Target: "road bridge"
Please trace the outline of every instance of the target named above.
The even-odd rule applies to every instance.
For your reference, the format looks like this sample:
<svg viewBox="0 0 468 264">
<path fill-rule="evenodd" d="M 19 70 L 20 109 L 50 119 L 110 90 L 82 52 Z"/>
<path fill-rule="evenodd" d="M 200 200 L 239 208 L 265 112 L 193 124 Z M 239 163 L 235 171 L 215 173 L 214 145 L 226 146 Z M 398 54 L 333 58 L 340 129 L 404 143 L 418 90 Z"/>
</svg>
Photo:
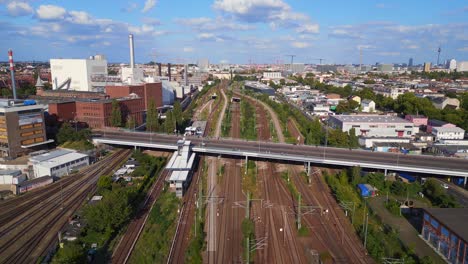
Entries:
<svg viewBox="0 0 468 264">
<path fill-rule="evenodd" d="M 399 153 L 384 153 L 362 150 L 303 145 L 284 144 L 278 143 L 215 138 L 205 138 L 191 137 L 187 138 L 192 142 L 192 151 L 203 154 L 238 156 L 244 158 L 252 158 L 294 162 L 302 162 L 312 164 L 317 164 L 347 166 L 359 166 L 363 168 L 368 168 L 393 171 L 401 171 L 449 176 L 465 177 L 465 182 L 468 176 L 468 161 L 463 159 L 422 155 L 407 155 Z M 174 135 L 140 132 L 114 131 L 103 131 L 102 135 L 93 137 L 94 143 L 150 148 L 173 150 L 177 149 L 176 142 L 182 137 Z"/>
</svg>

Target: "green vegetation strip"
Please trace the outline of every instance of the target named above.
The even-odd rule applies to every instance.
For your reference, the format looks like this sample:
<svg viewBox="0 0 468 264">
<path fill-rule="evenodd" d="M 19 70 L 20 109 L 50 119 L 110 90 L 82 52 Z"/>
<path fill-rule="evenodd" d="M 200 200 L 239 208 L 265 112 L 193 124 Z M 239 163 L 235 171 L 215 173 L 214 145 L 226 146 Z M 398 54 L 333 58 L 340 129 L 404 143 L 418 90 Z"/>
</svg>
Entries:
<svg viewBox="0 0 468 264">
<path fill-rule="evenodd" d="M 191 227 L 190 240 L 187 251 L 185 253 L 185 263 L 199 264 L 203 263 L 202 253 L 205 249 L 206 245 L 205 241 L 206 235 L 204 231 L 206 204 L 203 202 L 203 198 L 202 199 L 198 198 L 197 205 L 202 207 L 196 209 L 195 218 L 195 224 Z M 198 186 L 202 188 L 198 193 L 196 197 L 199 197 L 200 192 L 202 197 L 206 196 L 207 172 L 207 163 L 205 160 L 203 167 L 203 171 L 201 179 L 200 177 L 201 184 Z"/>
<path fill-rule="evenodd" d="M 250 193 L 252 197 L 253 196 L 257 193 L 257 166 L 255 161 L 253 161 L 249 160 L 247 164 L 247 172 L 246 174 L 245 168 L 245 164 L 243 164 L 243 166 L 241 170 L 242 176 L 242 190 L 246 193 Z"/>
<path fill-rule="evenodd" d="M 129 263 L 163 263 L 168 255 L 171 245 L 172 238 L 175 232 L 178 214 L 177 209 L 180 205 L 180 199 L 177 198 L 173 192 L 169 192 L 167 187 L 156 202 L 152 210 L 142 233 L 129 260 Z"/>
<path fill-rule="evenodd" d="M 390 187 L 395 184 L 400 185 L 394 181 L 393 183 L 385 181 L 383 174 L 378 173 L 365 175 L 365 177 L 361 177 L 361 173 L 359 168 L 354 168 L 347 171 L 343 171 L 336 175 L 325 175 L 325 180 L 330 187 L 336 199 L 340 203 L 354 204 L 349 207 L 355 208 L 354 212 L 348 213 L 348 217 L 350 217 L 354 227 L 362 240 L 364 241 L 365 233 L 365 215 L 369 213 L 367 237 L 367 249 L 369 253 L 377 263 L 383 263 L 382 258 L 389 258 L 404 259 L 405 263 L 433 263 L 426 258 L 419 259 L 414 253 L 412 249 L 405 246 L 399 237 L 397 230 L 383 223 L 379 217 L 373 213 L 367 205 L 366 200 L 361 197 L 355 187 L 359 183 L 368 183 L 379 189 L 381 193 L 387 190 L 392 191 L 392 189 L 396 191 L 396 187 Z M 410 189 L 414 188 L 410 196 L 413 196 L 418 189 L 417 185 L 406 188 Z"/>
<path fill-rule="evenodd" d="M 241 110 L 240 126 L 241 128 L 241 136 L 243 139 L 252 140 L 256 140 L 257 138 L 256 121 L 256 112 L 254 107 L 246 100 L 241 100 L 240 106 Z"/>
<path fill-rule="evenodd" d="M 138 210 L 145 198 L 148 190 L 157 178 L 153 175 L 159 175 L 159 172 L 164 166 L 166 159 L 161 157 L 154 157 L 137 151 L 133 153 L 133 157 L 140 164 L 132 174 L 133 178 L 131 186 L 124 181 L 112 182 L 112 175 L 102 175 L 97 182 L 97 195 L 102 195 L 103 199 L 97 203 L 85 205 L 79 214 L 85 224 L 76 242 L 66 242 L 53 259 L 53 263 L 83 263 L 79 260 L 86 258 L 87 251 L 92 252 L 95 263 L 105 263 L 110 259 L 112 248 L 115 240 L 119 238 L 117 235 L 121 232 Z M 96 244 L 97 248 L 91 250 L 91 244 Z"/>
</svg>

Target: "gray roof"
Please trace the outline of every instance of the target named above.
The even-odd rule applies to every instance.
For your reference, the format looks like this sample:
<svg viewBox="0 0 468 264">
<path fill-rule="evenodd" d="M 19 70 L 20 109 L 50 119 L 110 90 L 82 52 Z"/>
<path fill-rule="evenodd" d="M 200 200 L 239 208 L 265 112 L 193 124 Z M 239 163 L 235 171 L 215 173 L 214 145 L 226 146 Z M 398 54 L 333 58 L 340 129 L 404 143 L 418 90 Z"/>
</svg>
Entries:
<svg viewBox="0 0 468 264">
<path fill-rule="evenodd" d="M 16 175 L 14 176 L 22 174 L 21 170 L 10 170 L 6 169 L 8 170 L 0 170 L 0 175 Z"/>
<path fill-rule="evenodd" d="M 454 233 L 455 233 L 466 242 L 468 242 L 468 228 L 466 228 L 468 221 L 468 208 L 425 208 L 424 210 L 426 211 Z"/>
<path fill-rule="evenodd" d="M 330 117 L 338 120 L 344 123 L 400 123 L 413 124 L 407 120 L 395 116 L 375 115 L 336 115 Z"/>
<path fill-rule="evenodd" d="M 41 162 L 55 158 L 61 156 L 74 152 L 74 151 L 63 149 L 59 149 L 61 150 L 57 150 L 53 151 L 43 154 L 31 157 L 30 160 L 36 162 Z"/>
</svg>

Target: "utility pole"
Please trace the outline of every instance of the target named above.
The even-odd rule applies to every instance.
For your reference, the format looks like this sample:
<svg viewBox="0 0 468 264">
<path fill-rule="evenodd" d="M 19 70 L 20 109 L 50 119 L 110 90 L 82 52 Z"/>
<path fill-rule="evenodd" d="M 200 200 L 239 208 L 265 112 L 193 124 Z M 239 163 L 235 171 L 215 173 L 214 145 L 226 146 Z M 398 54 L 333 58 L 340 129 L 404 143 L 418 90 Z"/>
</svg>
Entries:
<svg viewBox="0 0 468 264">
<path fill-rule="evenodd" d="M 297 223 L 297 227 L 299 231 L 301 228 L 301 193 L 299 193 L 298 196 L 298 210 L 299 214 L 298 212 Z"/>
<path fill-rule="evenodd" d="M 365 249 L 367 250 L 366 244 L 367 246 L 367 241 L 368 225 L 368 219 L 369 215 L 367 211 L 366 216 L 365 231 L 364 246 Z"/>
</svg>

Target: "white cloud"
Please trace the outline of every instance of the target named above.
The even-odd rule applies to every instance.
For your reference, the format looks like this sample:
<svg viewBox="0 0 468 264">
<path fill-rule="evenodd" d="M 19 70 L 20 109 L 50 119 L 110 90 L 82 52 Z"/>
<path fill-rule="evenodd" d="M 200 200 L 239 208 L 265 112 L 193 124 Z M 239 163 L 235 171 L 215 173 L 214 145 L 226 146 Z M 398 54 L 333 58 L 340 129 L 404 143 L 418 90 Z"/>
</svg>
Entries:
<svg viewBox="0 0 468 264">
<path fill-rule="evenodd" d="M 310 46 L 310 44 L 306 42 L 295 41 L 297 42 L 292 42 L 291 45 L 296 48 L 306 48 Z"/>
<path fill-rule="evenodd" d="M 210 18 L 204 17 L 199 17 L 197 18 L 189 18 L 187 19 L 183 18 L 175 19 L 176 22 L 182 25 L 188 26 L 197 31 L 216 31 L 235 30 L 239 30 L 243 31 L 255 28 L 253 26 L 237 23 L 233 21 L 224 18 L 218 17 L 214 20 Z"/>
<path fill-rule="evenodd" d="M 468 46 L 467 47 L 463 47 L 456 50 L 459 50 L 457 51 L 468 52 Z"/>
<path fill-rule="evenodd" d="M 306 30 L 314 32 L 318 29 L 309 22 L 310 18 L 305 14 L 293 11 L 291 7 L 282 0 L 216 0 L 213 5 L 213 9 L 221 11 L 226 16 L 235 18 L 235 19 L 249 23 L 268 23 L 273 30 L 279 27 L 286 28 L 300 28 L 304 23 L 311 24 L 307 27 L 299 30 L 298 32 Z"/>
<path fill-rule="evenodd" d="M 142 10 L 143 13 L 145 13 L 151 10 L 152 9 L 153 9 L 157 2 L 156 0 L 146 0 L 145 4 Z"/>
<path fill-rule="evenodd" d="M 38 18 L 44 20 L 48 20 L 63 19 L 66 14 L 66 10 L 63 8 L 59 6 L 51 5 L 41 5 L 37 10 L 37 14 Z"/>
<path fill-rule="evenodd" d="M 68 21 L 75 24 L 86 25 L 92 24 L 94 23 L 94 19 L 86 12 L 82 11 L 70 11 L 69 13 L 69 17 L 67 17 L 67 21 Z"/>
<path fill-rule="evenodd" d="M 11 1 L 13 2 L 8 3 L 7 7 L 8 13 L 12 16 L 23 16 L 32 14 L 34 11 L 33 9 L 28 3 L 16 1 Z"/>
<path fill-rule="evenodd" d="M 375 46 L 371 45 L 357 45 L 356 49 L 357 48 L 359 50 L 363 49 L 364 50 L 373 49 L 377 48 Z"/>
<path fill-rule="evenodd" d="M 138 4 L 134 2 L 129 2 L 127 6 L 121 9 L 121 11 L 129 13 L 132 12 L 138 8 Z"/>
<path fill-rule="evenodd" d="M 405 47 L 408 49 L 419 49 L 420 47 L 420 46 L 413 44 L 414 45 L 409 45 Z"/>
<path fill-rule="evenodd" d="M 296 32 L 301 33 L 310 33 L 315 34 L 319 33 L 319 25 L 317 24 L 313 24 L 310 23 L 299 26 L 296 30 Z"/>
<path fill-rule="evenodd" d="M 192 47 L 184 47 L 183 50 L 183 52 L 185 52 L 189 53 L 194 51 L 194 48 Z"/>
<path fill-rule="evenodd" d="M 400 52 L 378 52 L 375 54 L 382 56 L 399 56 L 400 54 Z"/>
</svg>

